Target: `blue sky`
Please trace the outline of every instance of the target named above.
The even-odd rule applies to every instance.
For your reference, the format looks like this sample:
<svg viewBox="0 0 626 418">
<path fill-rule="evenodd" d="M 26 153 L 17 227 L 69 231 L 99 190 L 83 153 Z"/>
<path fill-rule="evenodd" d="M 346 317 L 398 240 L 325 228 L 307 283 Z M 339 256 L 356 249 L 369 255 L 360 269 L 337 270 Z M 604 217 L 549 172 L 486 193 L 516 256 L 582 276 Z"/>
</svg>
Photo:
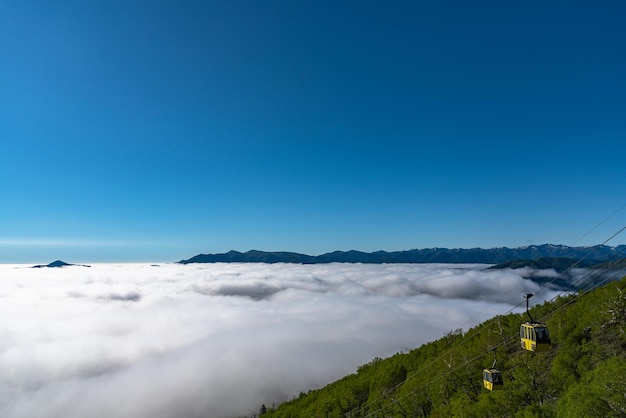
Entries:
<svg viewBox="0 0 626 418">
<path fill-rule="evenodd" d="M 626 224 L 626 169 L 624 165 L 626 124 L 626 2 L 442 2 L 143 1 L 117 1 L 1 2 L 0 7 L 0 139 L 0 262 L 87 261 L 173 261 L 203 253 L 253 249 L 294 251 L 312 254 L 351 249 L 366 251 L 437 247 L 492 247 L 550 243 L 572 245 L 598 245 Z M 626 243 L 621 234 L 610 245 Z"/>
</svg>

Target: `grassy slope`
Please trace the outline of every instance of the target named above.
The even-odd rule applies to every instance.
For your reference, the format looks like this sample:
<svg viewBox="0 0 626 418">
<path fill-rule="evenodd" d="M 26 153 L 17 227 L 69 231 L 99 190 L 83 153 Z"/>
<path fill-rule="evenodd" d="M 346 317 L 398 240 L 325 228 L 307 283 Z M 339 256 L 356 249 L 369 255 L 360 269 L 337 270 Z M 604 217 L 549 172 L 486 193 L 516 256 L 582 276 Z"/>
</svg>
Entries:
<svg viewBox="0 0 626 418">
<path fill-rule="evenodd" d="M 451 417 L 551 417 L 626 416 L 626 278 L 582 295 L 563 297 L 532 309 L 533 317 L 543 320 L 549 327 L 553 343 L 552 350 L 547 353 L 532 353 L 521 350 L 518 335 L 519 325 L 527 319 L 518 313 L 495 317 L 463 334 L 458 331 L 406 353 L 400 353 L 386 359 L 377 359 L 359 368 L 357 372 L 318 390 L 312 391 L 263 414 L 262 418 L 279 417 L 283 418 L 380 417 Z M 496 347 L 498 369 L 502 370 L 505 381 L 505 391 L 490 392 L 482 388 L 482 369 L 491 366 L 493 359 L 492 347 Z"/>
</svg>

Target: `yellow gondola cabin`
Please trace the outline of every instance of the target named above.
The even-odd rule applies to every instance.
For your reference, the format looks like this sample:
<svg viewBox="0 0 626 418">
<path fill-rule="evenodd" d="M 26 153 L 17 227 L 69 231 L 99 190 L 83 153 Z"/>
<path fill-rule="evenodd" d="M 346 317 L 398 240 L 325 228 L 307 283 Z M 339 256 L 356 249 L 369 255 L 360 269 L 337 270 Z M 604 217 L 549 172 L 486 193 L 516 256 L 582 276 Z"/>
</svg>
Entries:
<svg viewBox="0 0 626 418">
<path fill-rule="evenodd" d="M 550 350 L 551 343 L 547 327 L 541 323 L 532 323 L 526 322 L 521 325 L 520 330 L 520 339 L 522 348 L 529 351 L 538 352 L 545 352 Z"/>
<path fill-rule="evenodd" d="M 503 390 L 503 381 L 501 372 L 494 368 L 489 369 L 483 369 L 483 383 L 485 388 L 491 391 L 496 390 Z"/>
</svg>

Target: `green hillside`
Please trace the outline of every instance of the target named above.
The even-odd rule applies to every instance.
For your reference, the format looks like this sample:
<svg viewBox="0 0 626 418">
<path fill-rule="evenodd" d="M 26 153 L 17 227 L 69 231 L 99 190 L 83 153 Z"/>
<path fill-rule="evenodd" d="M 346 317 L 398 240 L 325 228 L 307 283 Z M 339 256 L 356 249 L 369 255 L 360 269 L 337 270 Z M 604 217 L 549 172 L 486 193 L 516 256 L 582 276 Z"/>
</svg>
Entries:
<svg viewBox="0 0 626 418">
<path fill-rule="evenodd" d="M 589 292 L 559 297 L 555 301 L 531 308 L 531 314 L 549 327 L 553 348 L 547 353 L 526 352 L 520 348 L 519 326 L 528 319 L 525 315 L 509 314 L 495 317 L 463 333 L 457 330 L 407 353 L 399 353 L 387 359 L 376 359 L 360 367 L 357 372 L 318 390 L 302 393 L 293 400 L 273 408 L 262 405 L 259 412 L 262 418 L 287 418 L 404 417 L 622 417 L 626 415 L 626 277 Z M 504 390 L 491 392 L 483 388 L 481 369 L 491 367 L 494 358 L 493 347 L 497 355 L 497 368 L 503 373 Z"/>
</svg>

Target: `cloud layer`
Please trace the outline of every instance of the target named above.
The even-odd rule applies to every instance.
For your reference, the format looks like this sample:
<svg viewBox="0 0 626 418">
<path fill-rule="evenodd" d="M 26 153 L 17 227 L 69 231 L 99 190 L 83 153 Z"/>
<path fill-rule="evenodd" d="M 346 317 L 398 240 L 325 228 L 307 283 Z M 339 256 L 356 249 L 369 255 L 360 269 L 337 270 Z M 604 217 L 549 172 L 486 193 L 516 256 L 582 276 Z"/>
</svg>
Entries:
<svg viewBox="0 0 626 418">
<path fill-rule="evenodd" d="M 197 265 L 99 264 L 89 268 L 33 269 L 12 265 L 0 267 L 0 416 L 9 418 L 64 417 L 228 417 L 255 413 L 262 404 L 278 403 L 357 371 L 357 367 L 375 358 L 410 350 L 455 328 L 466 329 L 494 315 L 504 313 L 522 301 L 522 294 L 538 292 L 539 286 L 512 270 L 483 270 L 484 265 L 377 265 L 343 264 L 300 265 L 284 264 L 213 264 Z M 552 297 L 554 293 L 543 291 L 535 302 Z"/>
</svg>

